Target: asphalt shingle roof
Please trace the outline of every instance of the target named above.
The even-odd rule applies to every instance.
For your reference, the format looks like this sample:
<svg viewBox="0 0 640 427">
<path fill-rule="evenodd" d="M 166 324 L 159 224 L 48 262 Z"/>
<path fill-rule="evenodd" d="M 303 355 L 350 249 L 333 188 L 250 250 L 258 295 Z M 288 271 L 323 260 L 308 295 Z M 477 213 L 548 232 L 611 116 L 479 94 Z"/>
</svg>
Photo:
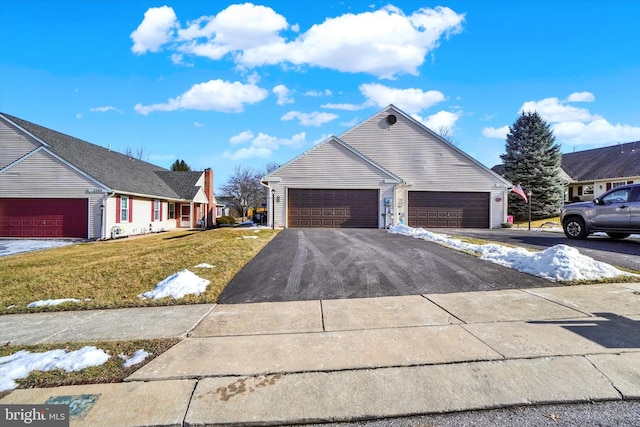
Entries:
<svg viewBox="0 0 640 427">
<path fill-rule="evenodd" d="M 568 153 L 562 155 L 562 168 L 572 181 L 591 181 L 599 179 L 603 179 L 634 176 L 640 176 L 640 141 L 636 141 L 617 145 Z M 504 173 L 504 164 L 492 166 L 491 170 L 501 175 Z"/>
<path fill-rule="evenodd" d="M 192 175 L 200 176 L 203 172 L 191 172 L 186 175 L 173 176 L 174 172 L 161 167 L 88 142 L 47 128 L 7 114 L 1 114 L 33 135 L 46 143 L 51 151 L 80 170 L 113 190 L 130 193 L 173 199 L 188 199 L 197 192 Z M 193 182 L 194 188 L 186 189 L 186 183 Z"/>
</svg>

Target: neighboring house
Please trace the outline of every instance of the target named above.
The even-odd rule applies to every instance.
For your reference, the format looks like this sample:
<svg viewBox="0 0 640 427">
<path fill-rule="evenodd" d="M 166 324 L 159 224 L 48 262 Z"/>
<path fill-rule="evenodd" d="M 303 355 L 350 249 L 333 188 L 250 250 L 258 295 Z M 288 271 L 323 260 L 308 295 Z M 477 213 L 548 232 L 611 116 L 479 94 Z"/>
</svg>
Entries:
<svg viewBox="0 0 640 427">
<path fill-rule="evenodd" d="M 332 136 L 262 178 L 262 184 L 269 188 L 268 208 L 275 216 L 275 225 L 279 227 L 331 227 L 382 228 L 402 223 L 416 227 L 468 227 L 497 228 L 506 220 L 507 194 L 513 185 L 396 107 L 391 105 L 337 137 Z M 273 222 L 270 214 L 269 225 Z"/>
<path fill-rule="evenodd" d="M 215 204 L 213 192 L 213 172 L 210 168 L 202 172 L 174 172 L 160 167 L 0 112 L 0 237 L 38 237 L 61 238 L 104 239 L 175 229 L 215 225 Z"/>
<path fill-rule="evenodd" d="M 627 184 L 640 182 L 640 141 L 569 153 L 562 155 L 561 172 L 562 178 L 565 182 L 565 202 L 591 200 L 614 187 Z M 497 165 L 491 169 L 502 176 L 504 169 L 504 165 Z"/>
</svg>

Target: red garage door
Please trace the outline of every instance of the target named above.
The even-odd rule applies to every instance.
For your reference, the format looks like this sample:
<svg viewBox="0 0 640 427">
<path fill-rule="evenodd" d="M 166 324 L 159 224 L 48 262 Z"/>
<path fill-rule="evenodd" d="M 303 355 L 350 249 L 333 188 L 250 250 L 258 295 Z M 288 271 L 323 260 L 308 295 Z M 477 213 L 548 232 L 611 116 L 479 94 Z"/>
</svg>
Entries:
<svg viewBox="0 0 640 427">
<path fill-rule="evenodd" d="M 378 190 L 340 189 L 288 189 L 288 227 L 354 228 L 378 228 Z"/>
<path fill-rule="evenodd" d="M 490 193 L 478 192 L 442 192 L 410 191 L 408 198 L 408 225 L 412 227 L 433 228 L 460 228 L 464 227 L 479 228 L 489 228 L 489 207 Z"/>
<path fill-rule="evenodd" d="M 0 237 L 29 238 L 87 238 L 88 228 L 88 199 L 0 199 Z"/>
</svg>

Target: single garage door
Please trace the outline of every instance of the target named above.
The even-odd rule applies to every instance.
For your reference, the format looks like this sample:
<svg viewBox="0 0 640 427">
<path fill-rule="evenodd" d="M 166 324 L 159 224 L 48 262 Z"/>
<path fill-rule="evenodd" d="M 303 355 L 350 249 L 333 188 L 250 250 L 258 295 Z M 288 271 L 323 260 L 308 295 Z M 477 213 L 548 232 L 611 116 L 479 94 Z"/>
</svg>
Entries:
<svg viewBox="0 0 640 427">
<path fill-rule="evenodd" d="M 5 237 L 28 238 L 87 238 L 88 228 L 88 199 L 11 199 L 5 198 L 0 200 L 0 236 Z"/>
<path fill-rule="evenodd" d="M 489 209 L 490 193 L 478 192 L 434 192 L 410 191 L 408 197 L 408 225 L 412 227 L 431 228 L 461 228 L 465 227 L 478 228 L 489 228 Z"/>
<path fill-rule="evenodd" d="M 378 190 L 360 189 L 288 189 L 288 227 L 357 228 L 378 228 Z"/>
</svg>

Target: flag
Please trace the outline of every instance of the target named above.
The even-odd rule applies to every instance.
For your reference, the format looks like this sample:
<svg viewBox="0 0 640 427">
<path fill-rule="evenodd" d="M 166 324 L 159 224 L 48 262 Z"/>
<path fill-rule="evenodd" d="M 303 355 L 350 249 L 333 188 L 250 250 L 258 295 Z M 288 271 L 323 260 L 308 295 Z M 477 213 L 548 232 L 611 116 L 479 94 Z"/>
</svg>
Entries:
<svg viewBox="0 0 640 427">
<path fill-rule="evenodd" d="M 517 194 L 524 199 L 524 201 L 528 203 L 528 199 L 520 184 L 517 184 L 511 191 Z"/>
</svg>

